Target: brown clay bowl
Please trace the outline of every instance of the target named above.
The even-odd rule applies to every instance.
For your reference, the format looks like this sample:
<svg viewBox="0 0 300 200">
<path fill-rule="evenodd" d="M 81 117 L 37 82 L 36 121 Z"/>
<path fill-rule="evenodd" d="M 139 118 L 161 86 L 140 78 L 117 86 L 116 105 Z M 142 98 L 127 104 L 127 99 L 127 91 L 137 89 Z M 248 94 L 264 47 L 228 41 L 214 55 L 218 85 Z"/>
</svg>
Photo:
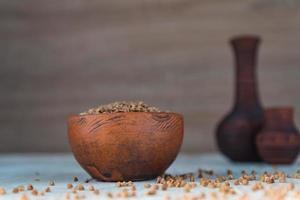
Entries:
<svg viewBox="0 0 300 200">
<path fill-rule="evenodd" d="M 93 178 L 104 181 L 132 181 L 152 179 L 162 174 L 171 164 L 175 159 L 180 149 L 183 138 L 183 118 L 180 114 L 172 113 L 165 113 L 129 112 L 127 113 L 106 113 L 94 115 L 80 115 L 68 117 L 68 133 L 70 145 L 76 159 L 79 163 Z"/>
</svg>

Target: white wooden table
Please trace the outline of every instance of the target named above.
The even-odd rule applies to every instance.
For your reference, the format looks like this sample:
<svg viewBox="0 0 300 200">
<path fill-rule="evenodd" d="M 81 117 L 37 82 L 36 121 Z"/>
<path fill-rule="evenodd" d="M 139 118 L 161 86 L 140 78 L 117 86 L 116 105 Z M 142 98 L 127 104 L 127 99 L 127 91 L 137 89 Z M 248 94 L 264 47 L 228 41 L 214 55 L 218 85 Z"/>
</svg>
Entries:
<svg viewBox="0 0 300 200">
<path fill-rule="evenodd" d="M 51 192 L 47 193 L 43 196 L 32 196 L 28 191 L 24 191 L 30 199 L 65 199 L 67 191 L 66 184 L 68 183 L 77 184 L 72 181 L 74 176 L 78 177 L 86 188 L 92 184 L 95 188 L 100 189 L 100 195 L 97 196 L 86 190 L 79 193 L 85 195 L 86 199 L 103 199 L 108 198 L 106 193 L 111 192 L 114 194 L 122 189 L 115 187 L 115 183 L 98 182 L 93 180 L 88 184 L 83 182 L 90 177 L 77 163 L 71 154 L 5 154 L 0 156 L 0 186 L 5 188 L 7 194 L 0 196 L 0 199 L 20 199 L 22 193 L 14 194 L 11 192 L 13 188 L 19 185 L 24 185 L 25 187 L 30 183 L 40 191 L 45 189 L 48 185 L 48 182 L 52 180 L 56 183 L 51 188 Z M 197 172 L 198 168 L 209 170 L 213 170 L 219 175 L 225 175 L 227 169 L 231 169 L 236 177 L 240 174 L 241 170 L 251 171 L 256 170 L 257 172 L 270 171 L 274 170 L 271 165 L 261 164 L 233 164 L 220 155 L 214 154 L 188 155 L 181 154 L 166 172 L 173 174 L 180 174 L 190 172 Z M 190 193 L 185 193 L 182 188 L 172 188 L 165 191 L 159 190 L 156 196 L 146 196 L 144 187 L 143 186 L 145 182 L 134 182 L 137 189 L 137 195 L 136 199 L 164 199 L 167 195 L 172 197 L 172 199 L 181 199 L 186 195 L 193 196 L 204 192 L 208 198 L 213 191 L 218 191 L 218 189 L 210 189 L 198 185 L 196 188 L 192 189 Z M 250 199 L 263 199 L 263 191 L 252 192 L 251 186 L 234 186 L 237 193 L 232 199 L 238 199 L 245 193 L 249 194 Z M 293 175 L 300 167 L 299 158 L 295 164 L 288 166 L 276 166 L 276 170 L 280 170 Z M 300 187 L 300 180 L 296 179 L 287 179 L 287 182 L 291 182 L 295 183 L 295 191 L 299 191 Z M 283 185 L 288 183 L 276 183 L 271 185 L 267 185 L 264 187 L 275 187 L 279 185 Z M 287 199 L 297 199 L 291 194 Z M 147 182 L 154 183 L 155 179 Z M 73 194 L 71 194 L 71 200 Z"/>
</svg>

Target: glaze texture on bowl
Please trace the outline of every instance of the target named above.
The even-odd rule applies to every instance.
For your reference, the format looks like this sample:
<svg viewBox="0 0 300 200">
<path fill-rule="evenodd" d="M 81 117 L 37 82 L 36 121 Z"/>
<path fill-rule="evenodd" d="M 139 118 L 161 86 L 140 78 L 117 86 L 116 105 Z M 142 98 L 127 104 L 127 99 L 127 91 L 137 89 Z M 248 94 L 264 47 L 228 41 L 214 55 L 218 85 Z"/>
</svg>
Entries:
<svg viewBox="0 0 300 200">
<path fill-rule="evenodd" d="M 175 159 L 180 149 L 183 138 L 183 118 L 180 114 L 170 113 L 156 113 L 134 112 L 126 113 L 106 113 L 94 115 L 71 116 L 68 120 L 68 133 L 70 145 L 76 159 L 80 164 L 93 178 L 104 181 L 114 181 L 143 180 L 155 178 L 163 173 L 171 164 Z"/>
</svg>

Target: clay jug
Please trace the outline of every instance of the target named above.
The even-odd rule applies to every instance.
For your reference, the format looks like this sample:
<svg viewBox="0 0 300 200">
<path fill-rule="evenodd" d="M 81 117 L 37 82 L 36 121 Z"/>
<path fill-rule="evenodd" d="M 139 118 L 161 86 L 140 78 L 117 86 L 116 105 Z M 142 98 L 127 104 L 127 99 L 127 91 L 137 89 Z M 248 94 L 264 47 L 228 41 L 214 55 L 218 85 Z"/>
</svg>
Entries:
<svg viewBox="0 0 300 200">
<path fill-rule="evenodd" d="M 257 90 L 256 67 L 256 61 L 257 49 L 260 42 L 260 38 L 256 36 L 241 36 L 233 38 L 230 42 L 235 56 L 235 91 L 235 102 L 231 112 L 229 112 L 217 126 L 216 135 L 217 143 L 221 152 L 233 161 L 246 162 L 260 161 L 256 148 L 255 141 L 256 135 L 260 130 L 262 126 L 264 118 L 263 115 L 263 109 L 260 102 Z"/>
<path fill-rule="evenodd" d="M 262 130 L 257 136 L 257 146 L 259 154 L 263 160 L 268 163 L 275 164 L 290 164 L 294 162 L 297 157 L 299 149 L 299 132 L 296 127 L 293 121 L 293 109 L 290 107 L 284 107 L 280 108 L 269 108 L 265 110 L 265 122 Z"/>
</svg>

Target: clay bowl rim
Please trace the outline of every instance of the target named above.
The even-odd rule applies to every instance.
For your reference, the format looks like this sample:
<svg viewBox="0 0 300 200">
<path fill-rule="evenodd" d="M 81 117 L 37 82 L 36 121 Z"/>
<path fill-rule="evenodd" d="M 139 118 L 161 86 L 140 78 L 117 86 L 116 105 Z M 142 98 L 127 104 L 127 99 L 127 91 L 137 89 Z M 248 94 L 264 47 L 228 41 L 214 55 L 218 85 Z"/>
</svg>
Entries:
<svg viewBox="0 0 300 200">
<path fill-rule="evenodd" d="M 89 114 L 82 114 L 84 115 L 76 114 L 72 114 L 67 117 L 68 121 L 73 118 L 83 117 L 100 116 L 106 115 L 119 114 L 140 114 L 144 115 L 159 114 L 168 114 L 176 116 L 182 118 L 182 120 L 184 119 L 183 115 L 179 113 L 173 112 L 114 112 L 108 113 L 109 112 L 105 113 Z"/>
</svg>

